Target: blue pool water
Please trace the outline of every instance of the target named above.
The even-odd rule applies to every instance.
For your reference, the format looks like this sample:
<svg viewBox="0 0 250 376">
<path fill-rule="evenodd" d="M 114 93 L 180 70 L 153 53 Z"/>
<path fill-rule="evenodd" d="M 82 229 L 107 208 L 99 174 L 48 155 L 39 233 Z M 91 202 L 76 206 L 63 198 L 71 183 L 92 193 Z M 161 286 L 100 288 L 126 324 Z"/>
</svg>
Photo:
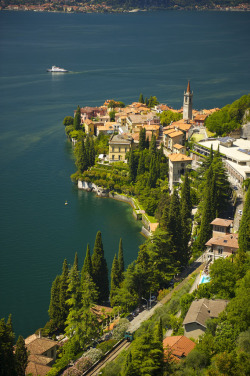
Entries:
<svg viewBox="0 0 250 376">
<path fill-rule="evenodd" d="M 210 276 L 202 275 L 200 282 L 200 284 L 207 283 L 210 281 Z"/>
</svg>

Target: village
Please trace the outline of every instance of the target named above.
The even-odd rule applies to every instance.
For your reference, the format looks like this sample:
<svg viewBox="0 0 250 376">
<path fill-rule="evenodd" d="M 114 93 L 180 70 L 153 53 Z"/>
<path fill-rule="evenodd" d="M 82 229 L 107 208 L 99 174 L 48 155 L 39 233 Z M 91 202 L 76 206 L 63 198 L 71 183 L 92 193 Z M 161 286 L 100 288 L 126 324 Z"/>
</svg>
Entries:
<svg viewBox="0 0 250 376">
<path fill-rule="evenodd" d="M 250 128 L 249 123 L 226 137 L 216 138 L 209 134 L 204 124 L 207 117 L 220 109 L 205 109 L 198 111 L 193 109 L 193 93 L 189 82 L 184 92 L 183 105 L 182 109 L 176 110 L 164 104 L 156 104 L 151 108 L 140 102 L 136 102 L 126 107 L 120 106 L 121 102 L 110 100 L 105 101 L 104 105 L 99 107 L 84 107 L 80 109 L 81 119 L 81 124 L 84 128 L 86 135 L 98 137 L 99 134 L 109 135 L 109 153 L 98 156 L 98 164 L 111 164 L 117 162 L 127 163 L 126 157 L 129 151 L 137 146 L 141 129 L 145 129 L 146 137 L 149 141 L 155 136 L 158 148 L 163 147 L 164 154 L 168 157 L 169 165 L 169 189 L 171 193 L 181 183 L 187 170 L 199 168 L 202 158 L 208 156 L 211 149 L 220 151 L 234 195 L 235 207 L 231 217 L 225 218 L 215 218 L 210 224 L 212 231 L 212 237 L 206 242 L 204 251 L 198 259 L 172 282 L 183 281 L 176 289 L 177 292 L 185 281 L 186 276 L 195 274 L 195 279 L 190 286 L 190 294 L 200 286 L 210 281 L 210 268 L 215 260 L 228 258 L 236 255 L 239 248 L 238 239 L 238 232 L 243 210 L 244 183 L 250 176 Z M 193 301 L 183 320 L 183 335 L 173 335 L 173 328 L 167 331 L 163 340 L 163 347 L 169 349 L 172 358 L 177 362 L 186 357 L 195 347 L 197 339 L 206 332 L 208 319 L 218 318 L 220 313 L 225 309 L 229 301 L 225 299 L 209 299 L 204 298 Z M 25 342 L 30 353 L 26 375 L 30 372 L 34 375 L 45 375 L 51 368 L 56 359 L 56 351 L 66 339 L 61 336 L 58 341 L 42 337 L 40 332 L 27 338 Z M 127 326 L 127 339 L 132 340 L 132 334 L 136 331 L 144 321 L 152 317 L 156 310 L 170 299 L 171 293 L 164 298 L 157 301 L 155 296 L 149 299 L 144 307 L 139 307 L 127 317 L 129 322 Z M 111 339 L 114 327 L 119 323 L 119 312 L 115 314 L 110 307 L 96 305 L 92 308 L 108 334 L 102 340 Z M 133 206 L 135 219 L 140 214 L 143 222 L 142 233 L 148 237 L 152 236 L 160 223 L 150 223 L 130 198 L 112 194 L 108 196 L 128 202 Z M 182 118 L 166 126 L 162 125 L 159 116 L 163 111 L 170 111 L 177 114 L 181 114 Z M 93 190 L 98 194 L 103 195 L 103 189 L 92 183 L 78 180 L 78 189 Z M 197 208 L 192 208 L 193 220 Z M 77 139 L 72 138 L 72 142 L 76 145 Z M 73 370 L 77 363 L 70 366 Z M 192 148 L 189 147 L 192 140 Z M 177 317 L 181 314 L 179 310 Z"/>
</svg>

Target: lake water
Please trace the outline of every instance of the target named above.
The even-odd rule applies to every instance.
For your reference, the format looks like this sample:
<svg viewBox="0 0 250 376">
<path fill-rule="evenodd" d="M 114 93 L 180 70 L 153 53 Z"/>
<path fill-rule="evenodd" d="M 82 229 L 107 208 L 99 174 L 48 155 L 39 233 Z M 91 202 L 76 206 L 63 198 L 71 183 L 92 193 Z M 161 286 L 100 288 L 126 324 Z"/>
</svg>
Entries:
<svg viewBox="0 0 250 376">
<path fill-rule="evenodd" d="M 76 250 L 82 265 L 87 243 L 93 246 L 97 230 L 102 231 L 105 254 L 110 268 L 121 236 L 124 244 L 126 265 L 136 258 L 139 246 L 143 241 L 138 223 L 133 220 L 131 208 L 125 204 L 106 199 L 96 198 L 94 194 L 78 191 L 70 181 L 70 175 L 75 169 L 71 146 L 65 137 L 62 122 L 65 116 L 72 115 L 77 105 L 102 105 L 106 99 L 122 100 L 127 104 L 138 99 L 141 92 L 146 98 L 153 94 L 161 101 L 179 109 L 182 105 L 183 93 L 189 78 L 194 92 L 194 108 L 222 107 L 249 92 L 250 82 L 249 66 L 250 58 L 250 13 L 216 12 L 175 12 L 123 14 L 77 14 L 10 12 L 0 12 L 0 85 L 1 91 L 0 110 L 1 196 L 0 237 L 1 262 L 0 283 L 0 317 L 7 317 L 12 312 L 15 332 L 27 336 L 46 323 L 51 283 L 60 272 L 64 257 L 72 264 Z M 53 65 L 58 65 L 70 70 L 68 74 L 54 76 L 45 71 Z M 69 203 L 68 207 L 64 205 L 66 199 Z"/>
</svg>

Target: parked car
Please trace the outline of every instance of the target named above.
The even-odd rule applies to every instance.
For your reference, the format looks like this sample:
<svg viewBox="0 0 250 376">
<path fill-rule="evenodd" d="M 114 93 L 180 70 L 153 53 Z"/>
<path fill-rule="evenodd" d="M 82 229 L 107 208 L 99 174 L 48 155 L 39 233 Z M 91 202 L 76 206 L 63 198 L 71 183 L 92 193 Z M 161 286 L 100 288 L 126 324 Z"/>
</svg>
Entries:
<svg viewBox="0 0 250 376">
<path fill-rule="evenodd" d="M 133 314 L 130 313 L 130 314 L 126 316 L 126 319 L 130 321 L 132 321 L 134 318 Z"/>
</svg>

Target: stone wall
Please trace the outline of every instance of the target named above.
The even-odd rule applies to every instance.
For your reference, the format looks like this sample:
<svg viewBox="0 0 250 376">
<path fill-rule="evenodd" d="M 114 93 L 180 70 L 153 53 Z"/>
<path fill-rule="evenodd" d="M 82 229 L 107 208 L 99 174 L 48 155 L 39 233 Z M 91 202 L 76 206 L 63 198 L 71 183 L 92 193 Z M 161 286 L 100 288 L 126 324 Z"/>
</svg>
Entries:
<svg viewBox="0 0 250 376">
<path fill-rule="evenodd" d="M 78 180 L 78 189 L 87 190 L 85 191 L 91 192 L 91 191 L 96 193 L 98 197 L 99 196 L 104 197 L 109 197 L 109 190 L 105 188 L 101 187 L 98 186 L 93 183 L 89 182 L 83 181 Z"/>
</svg>

